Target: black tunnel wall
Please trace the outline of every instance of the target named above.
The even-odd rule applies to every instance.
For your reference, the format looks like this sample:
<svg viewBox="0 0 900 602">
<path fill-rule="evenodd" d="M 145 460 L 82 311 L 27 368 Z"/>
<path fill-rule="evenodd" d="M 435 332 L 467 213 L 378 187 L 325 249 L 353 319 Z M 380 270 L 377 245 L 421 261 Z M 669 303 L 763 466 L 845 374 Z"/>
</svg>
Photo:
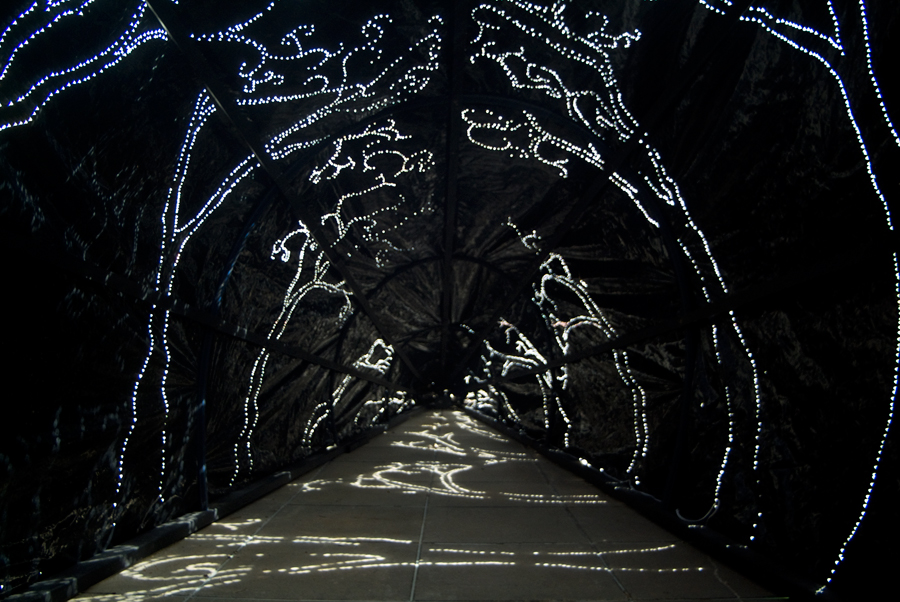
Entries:
<svg viewBox="0 0 900 602">
<path fill-rule="evenodd" d="M 267 18 L 266 3 L 188 3 L 178 8 L 96 1 L 20 47 L 46 18 L 26 2 L 2 9 L 0 220 L 6 260 L 6 391 L 0 438 L 0 593 L 4 596 L 262 477 L 363 433 L 411 406 L 451 391 L 459 402 L 568 453 L 693 524 L 701 524 L 821 586 L 852 533 L 829 589 L 853 599 L 888 582 L 900 495 L 896 435 L 885 433 L 895 394 L 898 310 L 896 236 L 885 224 L 898 196 L 898 142 L 883 115 L 900 92 L 888 65 L 897 52 L 897 10 L 892 2 L 750 2 L 742 22 L 722 2 L 662 1 L 573 2 L 561 12 L 494 0 L 485 3 L 403 2 L 323 10 L 320 4 L 281 2 Z M 253 45 L 179 38 L 181 31 L 215 33 L 262 13 L 246 30 L 274 48 L 299 24 L 316 23 L 309 43 L 357 51 L 380 26 L 377 49 L 357 66 L 367 94 L 318 97 L 303 79 L 318 68 L 313 60 L 277 63 L 295 100 L 245 106 L 241 63 L 259 59 Z M 785 28 L 790 41 L 821 52 L 821 61 L 766 30 L 777 25 L 767 13 L 829 34 L 837 20 L 845 55 L 808 32 Z M 96 74 L 85 61 L 130 31 L 126 53 Z M 252 153 L 301 121 L 283 143 L 303 146 L 259 165 Z M 515 25 L 517 19 L 599 61 L 589 66 Z M 195 128 L 190 172 L 184 166 L 185 134 Z M 647 129 L 639 144 L 621 133 L 628 123 Z M 625 125 L 608 125 L 591 115 L 617 114 Z M 560 90 L 582 94 L 582 114 Z M 555 361 L 544 374 L 515 375 Z M 205 87 L 216 92 L 220 106 L 200 94 Z M 275 79 L 255 84 L 268 94 Z"/>
</svg>

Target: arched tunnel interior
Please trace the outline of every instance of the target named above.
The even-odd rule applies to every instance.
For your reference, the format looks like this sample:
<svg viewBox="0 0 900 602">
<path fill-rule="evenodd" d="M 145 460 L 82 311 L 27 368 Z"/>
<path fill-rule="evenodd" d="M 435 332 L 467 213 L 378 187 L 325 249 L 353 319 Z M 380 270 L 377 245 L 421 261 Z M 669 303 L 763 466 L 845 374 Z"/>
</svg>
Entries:
<svg viewBox="0 0 900 602">
<path fill-rule="evenodd" d="M 536 443 L 684 525 L 780 566 L 815 592 L 851 599 L 889 584 L 900 491 L 894 416 L 898 365 L 898 264 L 895 228 L 900 151 L 896 115 L 899 10 L 888 0 L 609 0 L 531 3 L 523 0 L 399 1 L 15 0 L 0 8 L 0 224 L 5 252 L 5 403 L 0 429 L 0 594 L 4 597 L 266 477 L 376 431 L 416 407 L 459 407 Z"/>
</svg>

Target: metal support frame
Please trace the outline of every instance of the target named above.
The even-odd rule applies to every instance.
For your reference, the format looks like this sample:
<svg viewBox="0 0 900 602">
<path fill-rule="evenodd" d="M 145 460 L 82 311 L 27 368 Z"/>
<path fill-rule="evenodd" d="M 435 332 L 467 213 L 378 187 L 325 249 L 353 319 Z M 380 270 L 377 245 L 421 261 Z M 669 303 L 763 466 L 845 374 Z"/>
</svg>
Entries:
<svg viewBox="0 0 900 602">
<path fill-rule="evenodd" d="M 462 49 L 464 42 L 460 26 L 461 16 L 461 3 L 450 0 L 446 0 L 449 24 L 447 37 L 448 49 L 446 53 L 450 99 L 447 108 L 446 165 L 446 193 L 444 215 L 442 273 L 441 319 L 441 348 L 440 352 L 441 382 L 435 383 L 440 390 L 447 387 L 447 367 L 450 339 L 450 324 L 452 320 L 453 300 L 453 256 L 455 247 L 458 207 L 459 142 L 460 138 L 459 95 L 461 91 L 462 63 Z"/>
<path fill-rule="evenodd" d="M 207 467 L 207 433 L 206 402 L 214 334 L 209 328 L 204 328 L 197 378 L 197 389 L 198 399 L 195 419 L 198 423 L 195 441 L 198 466 L 198 499 L 200 511 L 209 510 L 208 478 Z"/>
</svg>

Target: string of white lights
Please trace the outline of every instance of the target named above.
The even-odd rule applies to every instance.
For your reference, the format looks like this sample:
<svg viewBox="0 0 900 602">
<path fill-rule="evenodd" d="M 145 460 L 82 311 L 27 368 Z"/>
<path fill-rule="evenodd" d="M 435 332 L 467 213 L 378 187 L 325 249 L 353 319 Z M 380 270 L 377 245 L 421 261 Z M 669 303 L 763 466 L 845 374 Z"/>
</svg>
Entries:
<svg viewBox="0 0 900 602">
<path fill-rule="evenodd" d="M 768 33 L 789 46 L 813 58 L 824 66 L 837 85 L 843 100 L 848 120 L 856 136 L 858 145 L 865 164 L 872 190 L 881 203 L 889 231 L 894 229 L 892 213 L 879 185 L 873 163 L 861 128 L 857 121 L 849 93 L 839 69 L 855 70 L 857 66 L 853 61 L 855 57 L 849 56 L 840 36 L 840 24 L 831 0 L 826 0 L 835 32 L 830 36 L 820 33 L 813 28 L 775 17 L 763 8 L 752 6 L 739 18 L 743 21 L 755 23 Z M 843 560 L 846 550 L 866 515 L 881 463 L 882 453 L 893 422 L 894 408 L 898 391 L 897 384 L 900 371 L 900 312 L 898 312 L 897 333 L 897 347 L 895 353 L 894 386 L 890 395 L 886 422 L 880 440 L 867 490 L 862 502 L 860 514 L 840 548 L 830 574 L 826 579 L 826 584 L 831 583 L 837 569 Z M 878 101 L 882 121 L 891 134 L 894 144 L 900 146 L 900 139 L 887 110 L 873 64 L 866 5 L 865 0 L 858 0 L 859 17 L 862 27 L 866 68 L 874 94 Z M 833 62 L 828 60 L 823 49 L 814 49 L 808 41 L 800 41 L 794 37 L 797 33 L 812 34 L 813 39 L 824 40 L 832 47 L 840 51 L 839 59 Z M 897 299 L 900 304 L 900 270 L 894 253 L 894 276 Z M 704 0 L 700 0 L 702 4 L 721 14 L 721 10 L 711 6 Z"/>
<path fill-rule="evenodd" d="M 329 400 L 321 402 L 313 409 L 305 427 L 302 442 L 303 446 L 312 447 L 312 441 L 318 428 L 339 404 L 354 377 L 346 373 L 332 393 Z M 353 362 L 353 367 L 362 370 L 368 370 L 383 377 L 390 368 L 393 357 L 393 347 L 387 344 L 381 339 L 377 339 L 363 355 Z"/>
<path fill-rule="evenodd" d="M 302 137 L 294 142 L 295 135 L 335 113 L 346 112 L 369 114 L 402 101 L 425 90 L 440 65 L 442 19 L 437 15 L 428 20 L 431 29 L 390 60 L 385 57 L 385 48 L 395 48 L 386 37 L 393 23 L 392 16 L 385 14 L 375 15 L 360 28 L 361 41 L 353 48 L 341 41 L 335 47 L 315 46 L 316 28 L 311 24 L 305 24 L 293 29 L 281 39 L 280 47 L 289 52 L 275 52 L 249 34 L 256 23 L 266 23 L 261 18 L 275 7 L 274 1 L 264 10 L 243 23 L 216 33 L 193 35 L 197 41 L 244 45 L 253 48 L 260 55 L 257 63 L 251 67 L 245 60 L 239 67 L 238 74 L 245 82 L 242 89 L 244 95 L 237 100 L 237 105 L 250 107 L 301 102 L 308 103 L 308 107 L 300 112 L 301 118 L 271 138 L 264 146 L 272 159 L 281 159 L 321 141 L 317 138 Z M 373 72 L 372 67 L 377 63 L 384 66 Z"/>
<path fill-rule="evenodd" d="M 540 92 L 550 98 L 563 102 L 568 115 L 603 140 L 625 142 L 639 131 L 637 122 L 624 106 L 609 54 L 614 49 L 627 47 L 641 37 L 639 31 L 615 35 L 607 33 L 608 19 L 592 13 L 589 18 L 600 18 L 595 32 L 586 36 L 578 36 L 566 24 L 567 3 L 559 2 L 546 6 L 511 0 L 500 5 L 484 3 L 474 9 L 472 15 L 479 29 L 470 61 L 490 60 L 501 68 L 513 88 Z M 466 113 L 469 140 L 489 150 L 510 153 L 512 157 L 535 158 L 559 169 L 564 178 L 567 155 L 574 155 L 602 169 L 602 158 L 592 159 L 592 154 L 572 143 L 541 136 L 537 120 L 527 113 L 524 122 L 482 111 Z M 719 292 L 728 293 L 722 271 L 714 257 L 708 239 L 692 218 L 676 183 L 666 172 L 660 155 L 643 134 L 638 141 L 645 152 L 638 159 L 644 164 L 638 172 L 645 186 L 664 203 L 678 212 L 674 215 L 698 241 Z M 561 71 L 528 59 L 528 54 L 541 45 L 555 52 L 566 62 L 591 68 L 603 81 L 601 88 L 578 89 L 568 85 Z M 638 457 L 649 451 L 645 404 L 646 396 L 631 383 L 631 373 L 624 356 L 618 356 L 617 366 L 620 376 L 633 392 L 635 413 L 635 456 L 629 471 L 634 471 Z M 733 315 L 730 325 L 741 345 L 753 376 L 752 394 L 756 423 L 753 466 L 758 479 L 759 457 L 763 426 L 758 367 L 736 320 Z M 641 188 L 620 173 L 613 173 L 609 178 L 635 205 L 654 228 L 660 224 L 641 200 Z M 703 286 L 705 297 L 710 293 L 704 267 L 691 255 L 684 239 L 679 241 Z M 538 144 L 525 144 L 525 129 L 530 140 L 552 141 L 557 153 L 550 159 L 541 157 Z M 515 45 L 522 35 L 531 41 L 528 46 Z M 591 306 L 590 295 L 580 297 L 586 308 Z M 594 318 L 602 315 L 598 308 L 591 308 Z M 602 322 L 583 320 L 585 324 L 601 326 Z M 577 289 L 579 285 L 573 281 L 566 284 Z M 614 330 L 603 334 L 615 336 Z M 594 111 L 584 110 L 590 104 Z"/>
<path fill-rule="evenodd" d="M 350 256 L 361 247 L 350 237 L 355 225 L 360 225 L 367 250 L 375 249 L 376 263 L 381 265 L 388 253 L 407 250 L 391 242 L 390 232 L 398 228 L 396 224 L 381 225 L 377 216 L 410 205 L 403 195 L 398 193 L 396 202 L 386 208 L 380 195 L 378 207 L 363 215 L 349 216 L 346 202 L 350 199 L 359 199 L 397 188 L 399 179 L 407 174 L 426 173 L 434 167 L 434 158 L 428 150 L 418 150 L 405 154 L 395 146 L 411 138 L 400 132 L 392 119 L 381 123 L 370 124 L 360 132 L 337 138 L 331 145 L 331 153 L 318 165 L 313 167 L 308 178 L 313 185 L 321 185 L 337 179 L 343 174 L 368 174 L 372 184 L 342 193 L 330 211 L 321 217 L 322 226 L 332 225 L 333 245 L 345 242 L 353 248 L 344 252 Z M 303 299 L 314 290 L 342 296 L 345 302 L 335 324 L 339 328 L 353 311 L 350 296 L 343 283 L 332 283 L 328 278 L 330 263 L 305 226 L 298 228 L 273 244 L 272 257 L 288 262 L 291 257 L 288 240 L 295 246 L 299 244 L 297 271 L 284 297 L 282 308 L 269 333 L 269 338 L 280 339 Z M 255 429 L 258 412 L 258 397 L 264 381 L 269 352 L 263 349 L 254 365 L 244 406 L 244 426 L 234 446 L 235 458 L 231 483 L 235 484 L 244 470 L 252 474 L 253 464 L 250 440 Z M 303 444 L 308 446 L 319 427 L 324 424 L 330 410 L 342 397 L 353 378 L 346 374 L 328 401 L 322 401 L 313 408 L 303 432 Z M 373 342 L 369 352 L 356 361 L 357 367 L 385 375 L 394 351 L 380 339 Z M 428 213 L 432 210 L 427 204 L 412 210 L 411 218 Z M 397 165 L 386 173 L 379 165 Z M 314 258 L 314 265 L 310 266 L 307 257 Z M 406 400 L 398 400 L 400 406 L 406 405 Z M 382 358 L 376 359 L 377 354 L 387 354 Z"/>
</svg>

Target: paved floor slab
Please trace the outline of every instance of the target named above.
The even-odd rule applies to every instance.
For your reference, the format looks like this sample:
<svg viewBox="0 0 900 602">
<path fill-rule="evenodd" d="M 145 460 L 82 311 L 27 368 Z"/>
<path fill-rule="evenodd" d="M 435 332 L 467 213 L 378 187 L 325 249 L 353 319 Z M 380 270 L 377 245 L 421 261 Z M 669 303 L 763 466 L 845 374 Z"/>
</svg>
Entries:
<svg viewBox="0 0 900 602">
<path fill-rule="evenodd" d="M 366 600 L 667 600 L 772 600 L 767 591 L 709 558 L 579 478 L 462 413 L 447 410 L 423 413 L 366 444 L 86 591 L 77 600 L 101 602 L 185 601 Z"/>
</svg>

